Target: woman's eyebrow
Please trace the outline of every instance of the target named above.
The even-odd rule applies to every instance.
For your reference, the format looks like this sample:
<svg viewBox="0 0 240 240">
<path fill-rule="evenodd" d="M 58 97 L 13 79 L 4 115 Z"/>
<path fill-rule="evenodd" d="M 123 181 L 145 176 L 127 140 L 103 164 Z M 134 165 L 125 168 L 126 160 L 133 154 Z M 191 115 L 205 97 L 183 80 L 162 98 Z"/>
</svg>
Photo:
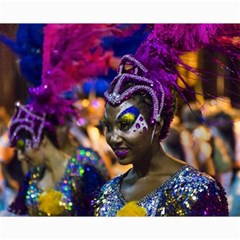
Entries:
<svg viewBox="0 0 240 240">
<path fill-rule="evenodd" d="M 105 116 L 104 117 L 101 121 L 103 124 L 109 123 L 109 122 Z"/>
</svg>

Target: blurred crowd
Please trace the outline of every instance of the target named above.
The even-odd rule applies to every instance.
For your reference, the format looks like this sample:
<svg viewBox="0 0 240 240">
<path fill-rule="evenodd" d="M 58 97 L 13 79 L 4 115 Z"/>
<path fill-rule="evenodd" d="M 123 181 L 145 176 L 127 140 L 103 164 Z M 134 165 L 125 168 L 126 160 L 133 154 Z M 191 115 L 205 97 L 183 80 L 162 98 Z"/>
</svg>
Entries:
<svg viewBox="0 0 240 240">
<path fill-rule="evenodd" d="M 225 97 L 220 97 L 213 100 L 206 100 L 202 105 L 197 102 L 193 102 L 188 105 L 187 104 L 182 107 L 179 115 L 174 120 L 168 136 L 162 143 L 162 145 L 169 154 L 177 158 L 185 161 L 199 170 L 205 172 L 213 177 L 221 183 L 225 190 L 228 198 L 230 216 L 239 216 L 240 212 L 240 154 L 240 121 L 240 111 L 232 107 L 229 99 Z"/>
</svg>

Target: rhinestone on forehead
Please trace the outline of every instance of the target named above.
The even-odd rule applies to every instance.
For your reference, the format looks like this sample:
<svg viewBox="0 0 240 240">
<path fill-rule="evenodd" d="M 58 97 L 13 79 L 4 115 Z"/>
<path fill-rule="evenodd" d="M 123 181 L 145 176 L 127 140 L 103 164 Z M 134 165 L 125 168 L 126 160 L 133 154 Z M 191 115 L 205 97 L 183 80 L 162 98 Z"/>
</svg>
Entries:
<svg viewBox="0 0 240 240">
<path fill-rule="evenodd" d="M 37 148 L 40 144 L 41 136 L 44 126 L 45 122 L 45 113 L 43 116 L 39 116 L 35 114 L 30 110 L 25 107 L 18 102 L 17 104 L 16 102 L 16 111 L 12 119 L 9 131 L 9 137 L 10 143 L 13 147 L 16 143 L 16 141 L 18 137 L 19 132 L 22 130 L 26 131 L 30 133 L 32 142 L 32 146 L 33 148 Z"/>
<path fill-rule="evenodd" d="M 161 114 L 163 109 L 165 98 L 165 93 L 162 85 L 159 81 L 141 76 L 135 74 L 123 73 L 122 72 L 123 65 L 120 64 L 120 68 L 119 73 L 114 79 L 111 84 L 115 88 L 113 88 L 112 92 L 107 91 L 105 94 L 107 101 L 113 105 L 119 105 L 124 101 L 130 98 L 134 93 L 142 91 L 147 93 L 151 96 L 153 105 L 153 111 L 151 119 L 151 123 L 155 121 L 159 122 Z M 122 56 L 121 62 L 126 59 L 131 61 L 135 63 L 140 69 L 146 73 L 148 70 L 137 60 L 133 56 L 129 55 Z M 130 80 L 136 85 L 130 87 L 130 88 L 125 90 L 124 92 L 120 92 L 123 85 Z M 158 98 L 156 84 L 160 85 L 158 86 L 161 93 L 161 99 Z"/>
</svg>

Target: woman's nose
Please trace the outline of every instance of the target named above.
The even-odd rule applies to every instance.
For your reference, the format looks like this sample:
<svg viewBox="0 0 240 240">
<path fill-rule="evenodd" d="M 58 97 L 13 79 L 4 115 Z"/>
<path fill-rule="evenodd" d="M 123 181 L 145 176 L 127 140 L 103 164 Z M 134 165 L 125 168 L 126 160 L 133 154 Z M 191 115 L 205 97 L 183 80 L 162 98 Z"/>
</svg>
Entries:
<svg viewBox="0 0 240 240">
<path fill-rule="evenodd" d="M 111 145 L 116 145 L 121 144 L 122 140 L 121 134 L 119 130 L 117 128 L 113 129 L 113 130 L 110 136 L 110 141 Z"/>
<path fill-rule="evenodd" d="M 25 155 L 23 154 L 21 150 L 17 150 L 17 156 L 19 161 L 23 161 L 25 159 Z"/>
</svg>

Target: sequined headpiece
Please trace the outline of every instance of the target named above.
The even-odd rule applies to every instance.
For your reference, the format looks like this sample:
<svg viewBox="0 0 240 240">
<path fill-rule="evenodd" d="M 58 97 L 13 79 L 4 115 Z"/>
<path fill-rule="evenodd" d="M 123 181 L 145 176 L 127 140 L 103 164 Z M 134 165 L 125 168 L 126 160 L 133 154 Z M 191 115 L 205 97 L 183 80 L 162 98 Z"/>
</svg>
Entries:
<svg viewBox="0 0 240 240">
<path fill-rule="evenodd" d="M 121 60 L 117 77 L 115 77 L 112 83 L 114 87 L 111 93 L 107 92 L 105 94 L 107 101 L 113 105 L 118 105 L 131 96 L 137 92 L 146 92 L 151 96 L 153 104 L 153 112 L 151 122 L 152 123 L 155 121 L 159 122 L 164 103 L 165 95 L 162 85 L 159 81 L 157 86 L 155 88 L 159 89 L 161 95 L 159 99 L 156 89 L 154 92 L 154 85 L 157 84 L 153 80 L 143 76 L 149 72 L 134 56 L 128 55 L 124 55 Z M 125 91 L 121 93 L 121 87 L 131 80 L 137 84 L 132 86 Z"/>
<path fill-rule="evenodd" d="M 32 146 L 37 146 L 40 142 L 41 136 L 44 129 L 50 132 L 51 135 L 55 133 L 56 125 L 65 125 L 67 117 L 72 118 L 77 115 L 76 109 L 72 106 L 76 99 L 65 97 L 65 93 L 72 90 L 75 86 L 82 83 L 86 80 L 97 76 L 106 74 L 109 68 L 109 62 L 113 53 L 109 50 L 104 50 L 102 43 L 105 37 L 113 36 L 126 37 L 139 28 L 139 26 L 127 27 L 122 28 L 121 24 L 45 24 L 43 31 L 44 35 L 43 46 L 43 58 L 41 84 L 32 86 L 28 88 L 30 98 L 26 107 L 17 102 L 16 108 L 16 112 L 13 117 L 10 129 L 10 133 L 11 145 L 14 146 L 19 136 L 20 131 L 24 130 L 30 134 L 33 143 Z"/>
<path fill-rule="evenodd" d="M 188 85 L 185 77 L 179 68 L 189 71 L 201 77 L 202 72 L 198 69 L 190 66 L 183 61 L 181 56 L 187 53 L 197 51 L 203 48 L 219 52 L 230 58 L 239 60 L 240 54 L 240 46 L 239 42 L 240 30 L 240 25 L 228 24 L 155 24 L 153 29 L 144 42 L 139 47 L 133 56 L 129 55 L 123 56 L 119 67 L 118 74 L 111 83 L 109 90 L 105 94 L 106 100 L 110 105 L 117 106 L 137 93 L 147 93 L 152 100 L 153 107 L 150 122 L 151 125 L 164 119 L 160 140 L 166 137 L 176 108 L 176 98 L 174 92 L 178 92 L 185 102 L 189 103 L 183 92 L 182 87 L 178 85 L 178 79 L 183 83 L 186 91 L 192 95 L 197 94 Z M 217 59 L 213 59 L 221 68 L 238 73 L 238 69 L 231 70 Z"/>
<path fill-rule="evenodd" d="M 66 123 L 67 116 L 72 117 L 76 114 L 72 105 L 75 99 L 68 99 L 64 97 L 64 92 L 68 91 L 77 84 L 79 84 L 86 79 L 105 73 L 109 67 L 108 62 L 111 55 L 110 51 L 103 51 L 101 44 L 103 38 L 107 36 L 111 36 L 116 29 L 113 25 L 109 24 L 47 24 L 44 28 L 43 55 L 43 63 L 41 84 L 37 86 L 31 86 L 28 90 L 30 97 L 27 105 L 24 106 L 19 103 L 16 104 L 16 111 L 11 122 L 9 135 L 10 141 L 12 146 L 16 146 L 20 134 L 23 130 L 31 136 L 32 147 L 37 147 L 40 142 L 43 130 L 47 130 L 51 135 L 55 134 L 56 125 L 61 125 Z"/>
<path fill-rule="evenodd" d="M 12 146 L 16 146 L 17 142 L 20 138 L 21 136 L 21 132 L 28 132 L 30 137 L 31 146 L 34 148 L 38 148 L 39 144 L 40 144 L 42 132 L 44 128 L 46 119 L 45 114 L 41 115 L 43 114 L 38 115 L 34 113 L 30 106 L 26 105 L 24 106 L 17 102 L 16 105 L 16 110 L 13 117 L 12 116 L 11 124 L 9 130 L 9 137 L 10 145 Z"/>
</svg>

